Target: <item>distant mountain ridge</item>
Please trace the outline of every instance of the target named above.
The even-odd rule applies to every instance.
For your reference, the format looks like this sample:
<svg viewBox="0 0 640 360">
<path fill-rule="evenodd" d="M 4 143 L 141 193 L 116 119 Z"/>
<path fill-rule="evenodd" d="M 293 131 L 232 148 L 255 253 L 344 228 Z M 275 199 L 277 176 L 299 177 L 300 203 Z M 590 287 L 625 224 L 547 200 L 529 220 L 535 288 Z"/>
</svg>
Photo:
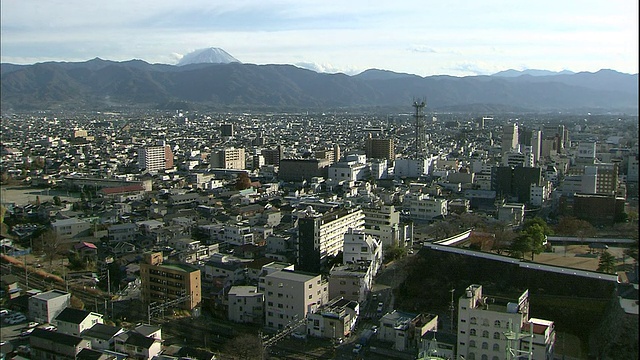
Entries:
<svg viewBox="0 0 640 360">
<path fill-rule="evenodd" d="M 235 62 L 210 64 L 198 63 L 180 66 L 161 64 L 150 64 L 140 60 L 118 62 L 96 58 L 85 62 L 50 62 L 31 65 L 0 64 L 0 106 L 4 109 L 45 109 L 50 107 L 105 109 L 115 107 L 173 108 L 177 106 L 198 108 L 289 109 L 366 108 L 389 107 L 405 109 L 415 97 L 426 98 L 428 111 L 474 111 L 481 109 L 508 112 L 609 112 L 638 114 L 638 74 L 630 75 L 609 70 L 587 73 L 508 77 L 500 76 L 422 76 L 371 69 L 354 76 L 320 73 L 288 65 L 258 65 Z"/>
<path fill-rule="evenodd" d="M 524 75 L 537 76 L 542 76 L 565 75 L 570 75 L 575 73 L 568 70 L 565 70 L 558 72 L 551 71 L 547 70 L 531 69 L 527 69 L 520 71 L 512 69 L 507 70 L 498 72 L 490 76 L 509 77 L 516 77 Z"/>
</svg>

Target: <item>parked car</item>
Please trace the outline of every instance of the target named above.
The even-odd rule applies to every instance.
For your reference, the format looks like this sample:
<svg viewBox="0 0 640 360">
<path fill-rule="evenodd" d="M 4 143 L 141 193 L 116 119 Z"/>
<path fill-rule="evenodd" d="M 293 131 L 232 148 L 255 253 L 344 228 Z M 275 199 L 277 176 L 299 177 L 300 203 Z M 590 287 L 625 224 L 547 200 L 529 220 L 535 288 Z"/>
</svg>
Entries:
<svg viewBox="0 0 640 360">
<path fill-rule="evenodd" d="M 360 343 L 356 344 L 355 345 L 355 346 L 353 350 L 351 351 L 355 354 L 359 354 L 362 349 L 362 344 L 358 344 Z"/>
<path fill-rule="evenodd" d="M 383 309 L 384 304 L 382 303 L 384 302 L 380 302 L 378 303 L 377 312 L 380 313 L 381 313 Z"/>
<path fill-rule="evenodd" d="M 10 313 L 10 311 L 6 309 L 0 309 L 0 317 L 4 318 L 5 317 L 9 315 Z"/>
<path fill-rule="evenodd" d="M 27 329 L 21 332 L 20 335 L 21 337 L 25 337 L 30 335 L 34 330 L 34 328 L 30 328 L 28 329 Z"/>
<path fill-rule="evenodd" d="M 57 330 L 56 326 L 50 324 L 48 325 L 42 326 L 41 329 L 49 331 L 55 331 Z"/>
<path fill-rule="evenodd" d="M 371 331 L 372 330 L 374 334 L 378 332 L 378 326 L 375 325 L 371 327 Z"/>
<path fill-rule="evenodd" d="M 295 332 L 291 334 L 291 337 L 297 339 L 306 340 L 306 334 L 297 332 Z"/>
<path fill-rule="evenodd" d="M 5 320 L 5 322 L 11 325 L 20 323 L 25 321 L 28 319 L 22 314 L 20 314 L 14 317 L 11 317 Z"/>
<path fill-rule="evenodd" d="M 30 322 L 27 324 L 27 328 L 34 328 L 38 326 L 40 324 L 37 322 Z"/>
</svg>

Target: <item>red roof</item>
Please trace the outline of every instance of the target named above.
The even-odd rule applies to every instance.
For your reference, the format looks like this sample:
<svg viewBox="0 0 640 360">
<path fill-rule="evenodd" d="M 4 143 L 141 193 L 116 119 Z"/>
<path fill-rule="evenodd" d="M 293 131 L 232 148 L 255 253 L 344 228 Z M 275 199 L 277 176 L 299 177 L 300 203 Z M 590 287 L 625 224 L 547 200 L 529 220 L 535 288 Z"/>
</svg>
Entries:
<svg viewBox="0 0 640 360">
<path fill-rule="evenodd" d="M 87 242 L 81 242 L 73 246 L 77 249 L 79 249 L 85 247 L 93 249 L 97 249 L 97 247 L 95 244 Z"/>
</svg>

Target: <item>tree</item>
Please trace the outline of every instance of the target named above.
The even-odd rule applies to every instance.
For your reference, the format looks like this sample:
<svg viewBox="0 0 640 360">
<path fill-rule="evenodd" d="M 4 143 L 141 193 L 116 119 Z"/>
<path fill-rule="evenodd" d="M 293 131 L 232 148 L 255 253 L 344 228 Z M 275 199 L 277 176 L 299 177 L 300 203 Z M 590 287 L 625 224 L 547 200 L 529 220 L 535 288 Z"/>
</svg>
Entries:
<svg viewBox="0 0 640 360">
<path fill-rule="evenodd" d="M 242 190 L 247 189 L 251 187 L 251 181 L 247 173 L 243 172 L 244 173 L 240 173 L 237 179 L 235 186 L 236 190 Z"/>
<path fill-rule="evenodd" d="M 525 253 L 532 251 L 532 245 L 533 241 L 530 235 L 526 234 L 521 234 L 514 239 L 511 245 L 510 249 L 511 255 L 523 259 Z"/>
<path fill-rule="evenodd" d="M 57 206 L 61 206 L 62 204 L 61 198 L 57 195 L 53 197 L 54 204 Z"/>
<path fill-rule="evenodd" d="M 632 258 L 637 262 L 638 261 L 639 243 L 638 239 L 637 238 L 630 248 L 624 250 L 624 254 Z"/>
<path fill-rule="evenodd" d="M 597 270 L 598 271 L 609 273 L 615 273 L 616 269 L 615 260 L 616 260 L 614 256 L 610 253 L 608 251 L 604 251 L 600 256 L 599 262 Z"/>
<path fill-rule="evenodd" d="M 49 260 L 49 267 L 51 270 L 53 262 L 62 251 L 63 249 L 63 242 L 59 237 L 52 229 L 42 235 L 43 247 L 43 251 L 45 258 Z"/>
<path fill-rule="evenodd" d="M 258 336 L 249 334 L 241 334 L 228 341 L 225 347 L 225 353 L 230 355 L 233 359 L 237 359 L 241 360 L 245 359 L 249 360 L 263 358 L 263 347 L 260 339 Z"/>
<path fill-rule="evenodd" d="M 524 241 L 525 238 L 528 243 L 529 251 L 531 254 L 531 260 L 534 260 L 534 255 L 541 253 L 544 249 L 545 240 L 547 235 L 549 235 L 553 233 L 544 220 L 537 217 L 533 219 L 525 221 L 521 234 L 521 236 L 525 237 L 519 241 Z"/>
</svg>

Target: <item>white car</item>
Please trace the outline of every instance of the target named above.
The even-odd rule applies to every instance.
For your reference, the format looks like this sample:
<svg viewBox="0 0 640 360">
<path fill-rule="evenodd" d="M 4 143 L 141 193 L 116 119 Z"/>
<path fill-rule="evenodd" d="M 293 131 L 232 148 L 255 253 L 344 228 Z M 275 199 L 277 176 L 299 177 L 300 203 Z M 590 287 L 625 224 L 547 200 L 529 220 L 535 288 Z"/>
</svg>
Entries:
<svg viewBox="0 0 640 360">
<path fill-rule="evenodd" d="M 30 322 L 27 324 L 27 328 L 34 328 L 38 326 L 40 324 L 37 322 Z"/>
<path fill-rule="evenodd" d="M 295 332 L 291 334 L 291 337 L 297 339 L 306 340 L 306 334 Z"/>
<path fill-rule="evenodd" d="M 55 331 L 58 329 L 53 325 L 44 325 L 46 326 L 42 326 L 41 329 L 49 331 Z"/>
<path fill-rule="evenodd" d="M 25 330 L 22 332 L 20 334 L 21 337 L 25 337 L 31 335 L 31 334 L 34 330 L 34 328 L 30 328 L 26 330 Z"/>
</svg>

